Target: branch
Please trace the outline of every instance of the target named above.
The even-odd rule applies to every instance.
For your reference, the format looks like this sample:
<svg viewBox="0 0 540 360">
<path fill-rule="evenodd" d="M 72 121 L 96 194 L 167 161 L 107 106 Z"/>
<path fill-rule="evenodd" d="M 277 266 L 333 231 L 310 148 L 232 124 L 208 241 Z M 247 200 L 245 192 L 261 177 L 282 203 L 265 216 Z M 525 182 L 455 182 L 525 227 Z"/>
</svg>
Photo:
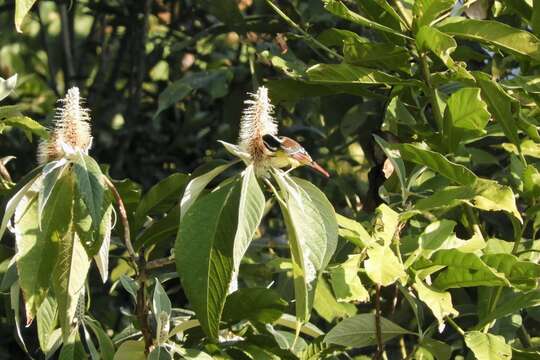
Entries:
<svg viewBox="0 0 540 360">
<path fill-rule="evenodd" d="M 65 65 L 65 78 L 66 88 L 73 85 L 73 80 L 75 76 L 75 70 L 73 58 L 71 42 L 69 28 L 70 28 L 69 23 L 68 14 L 66 4 L 62 2 L 58 5 L 59 7 L 61 23 L 61 32 L 64 55 Z"/>
<path fill-rule="evenodd" d="M 376 305 L 375 314 L 376 339 L 377 343 L 377 351 L 375 359 L 381 359 L 384 351 L 384 345 L 382 337 L 381 323 L 380 312 L 380 285 L 376 283 L 376 290 L 375 307 Z"/>
<path fill-rule="evenodd" d="M 146 270 L 151 270 L 170 265 L 175 263 L 175 259 L 174 257 L 171 257 L 167 258 L 162 258 L 150 261 L 146 263 Z"/>
</svg>

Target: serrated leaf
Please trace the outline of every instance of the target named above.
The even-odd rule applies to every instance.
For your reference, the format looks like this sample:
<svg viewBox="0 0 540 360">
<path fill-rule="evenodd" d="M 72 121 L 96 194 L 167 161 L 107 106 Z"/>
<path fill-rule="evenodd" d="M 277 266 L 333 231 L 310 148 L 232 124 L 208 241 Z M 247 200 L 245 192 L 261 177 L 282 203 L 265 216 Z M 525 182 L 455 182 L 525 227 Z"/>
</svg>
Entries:
<svg viewBox="0 0 540 360">
<path fill-rule="evenodd" d="M 72 217 L 72 178 L 70 172 L 56 181 L 41 215 L 41 226 L 38 222 L 38 208 L 37 193 L 27 192 L 26 200 L 20 202 L 15 215 L 16 242 L 17 248 L 16 258 L 20 284 L 23 291 L 26 306 L 27 316 L 31 319 L 35 315 L 37 310 L 48 291 L 50 286 L 50 277 L 58 257 L 61 239 L 68 230 Z"/>
<path fill-rule="evenodd" d="M 76 327 L 79 320 L 75 318 L 79 301 L 84 297 L 84 287 L 87 275 L 90 265 L 90 260 L 85 249 L 75 231 L 67 231 L 60 240 L 58 259 L 52 275 L 54 292 L 58 303 L 59 315 L 60 323 L 65 340 Z"/>
<path fill-rule="evenodd" d="M 483 333 L 479 331 L 470 331 L 465 333 L 465 344 L 472 350 L 477 360 L 493 360 L 512 359 L 512 348 L 507 344 L 502 336 L 498 336 L 496 335 Z"/>
<path fill-rule="evenodd" d="M 76 197 L 82 199 L 87 208 L 92 220 L 92 228 L 97 232 L 101 223 L 102 215 L 102 206 L 104 198 L 104 185 L 102 179 L 103 175 L 99 166 L 95 160 L 89 156 L 79 152 L 73 164 L 73 169 L 75 177 L 76 191 Z"/>
<path fill-rule="evenodd" d="M 240 193 L 240 181 L 235 181 L 203 197 L 192 205 L 181 221 L 175 245 L 176 262 L 177 270 L 187 297 L 198 318 L 205 333 L 212 338 L 217 338 L 219 327 L 219 323 L 227 292 L 233 272 L 233 249 L 238 220 L 238 204 Z"/>
<path fill-rule="evenodd" d="M 372 314 L 361 314 L 343 320 L 330 330 L 324 339 L 324 342 L 334 344 L 355 348 L 360 348 L 376 344 L 375 316 Z M 383 343 L 399 335 L 410 334 L 412 333 L 389 320 L 381 316 L 380 320 Z"/>
</svg>

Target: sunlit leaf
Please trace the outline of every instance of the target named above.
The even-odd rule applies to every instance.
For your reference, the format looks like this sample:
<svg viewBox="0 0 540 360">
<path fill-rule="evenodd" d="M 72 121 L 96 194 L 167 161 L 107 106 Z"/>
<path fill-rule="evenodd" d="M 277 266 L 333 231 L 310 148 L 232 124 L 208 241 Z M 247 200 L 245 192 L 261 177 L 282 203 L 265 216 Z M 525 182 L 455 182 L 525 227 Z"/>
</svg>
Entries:
<svg viewBox="0 0 540 360">
<path fill-rule="evenodd" d="M 32 7 L 36 1 L 37 0 L 16 0 L 15 3 L 15 18 L 14 16 L 15 25 L 17 32 L 21 33 L 22 32 L 21 27 L 23 21 L 25 17 Z"/>
<path fill-rule="evenodd" d="M 512 351 L 510 345 L 506 344 L 505 339 L 501 336 L 483 333 L 479 331 L 471 331 L 465 333 L 465 343 L 472 351 L 478 360 L 493 360 L 512 359 Z"/>
</svg>

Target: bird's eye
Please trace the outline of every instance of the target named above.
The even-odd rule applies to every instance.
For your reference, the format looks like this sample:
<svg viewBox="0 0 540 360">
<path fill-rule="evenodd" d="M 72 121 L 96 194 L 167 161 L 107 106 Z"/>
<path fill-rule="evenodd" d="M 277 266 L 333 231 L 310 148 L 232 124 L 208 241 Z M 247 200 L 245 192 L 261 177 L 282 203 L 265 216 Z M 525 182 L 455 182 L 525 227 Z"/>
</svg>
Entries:
<svg viewBox="0 0 540 360">
<path fill-rule="evenodd" d="M 263 142 L 267 149 L 273 152 L 277 151 L 280 148 L 281 144 L 278 139 L 276 139 L 273 135 L 267 134 L 262 137 L 263 138 Z"/>
</svg>

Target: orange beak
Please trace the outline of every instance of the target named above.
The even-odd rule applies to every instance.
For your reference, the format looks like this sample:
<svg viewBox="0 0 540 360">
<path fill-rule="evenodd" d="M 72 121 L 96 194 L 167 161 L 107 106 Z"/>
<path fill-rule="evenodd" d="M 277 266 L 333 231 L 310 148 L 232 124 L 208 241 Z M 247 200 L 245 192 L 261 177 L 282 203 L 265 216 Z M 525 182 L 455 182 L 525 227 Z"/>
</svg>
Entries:
<svg viewBox="0 0 540 360">
<path fill-rule="evenodd" d="M 330 174 L 323 168 L 314 161 L 307 165 L 311 167 L 322 174 L 326 177 L 329 178 L 330 176 Z"/>
</svg>

